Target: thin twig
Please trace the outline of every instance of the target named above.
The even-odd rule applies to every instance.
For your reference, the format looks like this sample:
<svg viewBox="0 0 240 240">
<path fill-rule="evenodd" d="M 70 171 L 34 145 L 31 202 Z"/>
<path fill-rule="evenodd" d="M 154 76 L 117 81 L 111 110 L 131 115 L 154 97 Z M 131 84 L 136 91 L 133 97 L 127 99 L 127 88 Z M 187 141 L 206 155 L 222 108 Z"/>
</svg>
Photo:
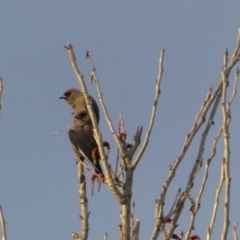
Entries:
<svg viewBox="0 0 240 240">
<path fill-rule="evenodd" d="M 230 110 L 230 107 L 233 101 L 235 96 L 236 96 L 237 92 L 237 84 L 240 71 L 238 67 L 235 74 L 233 89 L 232 94 L 232 95 L 228 103 L 228 110 Z"/>
<path fill-rule="evenodd" d="M 135 202 L 133 202 L 132 207 L 131 217 L 132 229 L 133 230 L 134 221 L 135 209 Z"/>
<path fill-rule="evenodd" d="M 85 169 L 98 177 L 100 177 L 102 176 L 98 174 L 89 167 L 85 162 L 80 159 L 78 159 L 77 158 L 76 163 L 80 163 Z M 86 155 L 81 155 L 84 156 Z"/>
<path fill-rule="evenodd" d="M 165 50 L 163 49 L 160 54 L 159 61 L 159 66 L 158 77 L 156 83 L 154 103 L 152 109 L 152 111 L 149 124 L 148 129 L 146 133 L 144 141 L 142 146 L 133 162 L 132 161 L 131 168 L 134 170 L 139 162 L 149 142 L 149 140 L 152 130 L 156 114 L 157 107 L 161 91 L 160 86 L 163 72 L 164 72 L 163 62 Z"/>
<path fill-rule="evenodd" d="M 224 55 L 224 64 L 222 74 L 223 87 L 222 94 L 222 110 L 223 120 L 222 127 L 223 131 L 224 147 L 224 154 L 223 152 L 224 158 L 224 176 L 225 184 L 224 205 L 224 211 L 223 228 L 221 236 L 221 239 L 223 240 L 227 239 L 228 230 L 230 222 L 229 220 L 230 202 L 230 183 L 231 181 L 229 168 L 230 164 L 230 152 L 229 139 L 230 137 L 228 123 L 230 120 L 230 111 L 227 111 L 226 96 L 227 88 L 229 84 L 228 81 L 227 72 L 228 56 L 228 52 L 227 49 Z"/>
<path fill-rule="evenodd" d="M 102 97 L 103 95 L 99 84 L 99 80 L 96 74 L 96 70 L 94 64 L 93 58 L 91 52 L 87 52 L 87 54 L 86 58 L 88 58 L 90 62 L 91 68 L 91 72 L 90 77 L 92 82 L 93 79 L 95 82 L 98 94 L 99 100 L 101 104 L 104 114 L 106 121 L 113 136 L 116 142 L 121 156 L 124 160 L 124 163 L 127 165 L 131 164 L 130 163 L 130 161 L 124 150 L 124 149 L 118 136 L 110 118 L 106 107 Z"/>
<path fill-rule="evenodd" d="M 1 98 L 3 90 L 3 82 L 2 84 L 3 80 L 0 76 L 0 120 L 1 118 L 1 113 L 2 107 L 1 102 Z"/>
<path fill-rule="evenodd" d="M 214 121 L 213 121 L 221 96 L 221 94 L 219 93 L 216 98 L 211 113 L 209 117 L 208 122 L 204 131 L 201 138 L 200 145 L 197 157 L 197 159 L 202 159 L 203 151 L 204 153 L 204 148 L 207 136 L 209 132 L 210 128 L 213 124 Z M 195 220 L 196 215 L 200 205 L 200 200 L 206 183 L 208 174 L 208 168 L 211 161 L 208 159 L 206 166 L 206 168 L 202 184 L 198 195 L 196 201 L 196 207 L 194 211 L 192 211 L 191 218 L 188 230 L 185 236 L 185 239 L 188 239 L 190 235 L 193 228 L 192 227 Z M 215 154 L 212 150 L 212 153 L 214 153 L 214 155 L 213 155 L 209 158 L 212 159 Z"/>
<path fill-rule="evenodd" d="M 237 229 L 238 222 L 235 222 L 235 223 L 233 228 L 234 240 L 238 240 Z"/>
<path fill-rule="evenodd" d="M 52 138 L 53 137 L 59 134 L 60 132 L 65 131 L 69 131 L 71 128 L 71 126 L 68 126 L 64 127 L 58 131 L 51 134 Z"/>
<path fill-rule="evenodd" d="M 216 189 L 216 193 L 215 197 L 213 210 L 211 219 L 210 224 L 207 230 L 207 240 L 210 240 L 211 238 L 211 236 L 216 219 L 217 209 L 218 211 L 219 201 L 220 195 L 224 180 L 224 160 L 222 161 L 221 170 L 221 174 L 218 187 Z"/>
<path fill-rule="evenodd" d="M 162 225 L 162 226 L 165 225 L 165 224 L 172 216 L 175 212 L 176 208 L 176 204 L 179 199 L 179 195 L 181 194 L 181 188 L 179 188 L 175 196 L 175 198 L 173 202 L 172 206 L 168 214 L 164 217 L 164 221 Z M 156 201 L 155 217 L 156 220 L 158 216 L 157 214 L 159 213 L 159 209 L 158 209 L 160 206 L 158 202 Z"/>
<path fill-rule="evenodd" d="M 212 93 L 212 88 L 210 88 L 207 94 L 206 99 L 202 105 L 197 115 L 196 116 L 195 120 L 192 126 L 193 126 L 193 129 L 199 120 L 200 117 L 201 119 L 202 112 L 204 109 L 204 107 L 206 103 L 210 98 Z"/>
<path fill-rule="evenodd" d="M 179 188 L 176 194 L 175 199 L 170 210 L 170 212 L 173 212 L 176 205 L 177 200 L 181 192 L 181 188 Z M 171 217 L 170 216 L 168 217 L 167 218 L 167 219 Z"/>
<path fill-rule="evenodd" d="M 108 234 L 107 231 L 104 235 L 104 240 L 108 240 Z"/>
<path fill-rule="evenodd" d="M 7 240 L 6 223 L 4 218 L 3 209 L 2 211 L 2 207 L 0 204 L 0 220 L 2 232 L 2 240 Z"/>
<path fill-rule="evenodd" d="M 195 177 L 196 177 L 198 172 L 202 165 L 202 159 L 196 159 L 195 163 L 190 174 L 187 185 L 185 189 L 183 197 L 176 205 L 176 209 L 175 211 L 176 213 L 172 219 L 172 222 L 169 229 L 167 233 L 167 235 L 166 239 L 170 239 L 172 235 L 178 220 L 180 216 L 184 206 L 185 199 L 190 197 L 189 193 L 190 191 L 193 186 Z"/>
<path fill-rule="evenodd" d="M 112 176 L 112 177 L 116 183 L 116 185 L 122 188 L 124 188 L 124 183 L 118 178 L 120 177 L 117 177 L 113 170 L 112 171 L 111 166 L 109 166 Z"/>
<path fill-rule="evenodd" d="M 216 153 L 216 146 L 220 137 L 222 132 L 222 130 L 221 126 L 218 132 L 218 133 L 213 142 L 213 145 L 210 156 L 207 161 L 203 179 L 201 187 L 199 193 L 197 197 L 196 204 L 196 208 L 194 212 L 194 216 L 195 216 L 197 211 L 199 210 L 200 206 L 200 200 L 203 193 L 208 176 L 209 167 L 212 160 Z M 217 206 L 216 204 L 216 212 L 217 210 L 218 204 Z M 191 220 L 194 221 L 194 220 L 195 219 Z M 189 226 L 191 226 L 190 224 Z"/>
<path fill-rule="evenodd" d="M 131 149 L 129 150 L 131 151 L 130 156 L 133 156 L 141 142 L 141 137 L 143 128 L 142 126 L 138 126 L 136 132 L 136 133 L 133 140 Z"/>
<path fill-rule="evenodd" d="M 118 130 L 119 138 L 121 142 L 121 144 L 125 143 L 126 146 L 125 140 L 124 142 L 123 139 L 124 141 L 123 136 L 121 138 L 121 134 L 125 134 L 123 135 L 126 136 L 126 133 L 124 125 L 124 121 L 122 116 L 122 112 L 120 110 L 119 121 L 119 128 Z M 117 150 L 117 159 L 116 164 L 115 173 L 117 176 L 117 171 L 118 167 L 120 154 L 119 153 L 119 147 Z"/>
<path fill-rule="evenodd" d="M 73 232 L 72 233 L 73 240 L 82 240 L 82 239 L 77 233 Z"/>
</svg>

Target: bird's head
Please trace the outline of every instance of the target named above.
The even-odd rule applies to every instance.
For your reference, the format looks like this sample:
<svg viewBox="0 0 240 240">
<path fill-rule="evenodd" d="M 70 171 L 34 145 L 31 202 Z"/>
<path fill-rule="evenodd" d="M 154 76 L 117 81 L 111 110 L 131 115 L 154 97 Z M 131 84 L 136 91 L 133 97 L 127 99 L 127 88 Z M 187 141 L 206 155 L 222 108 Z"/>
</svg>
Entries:
<svg viewBox="0 0 240 240">
<path fill-rule="evenodd" d="M 67 89 L 66 89 L 63 95 L 64 96 L 62 96 L 58 99 L 65 99 L 68 104 L 72 106 L 75 101 L 77 98 L 78 97 L 83 94 L 77 89 L 75 88 L 69 88 Z"/>
</svg>

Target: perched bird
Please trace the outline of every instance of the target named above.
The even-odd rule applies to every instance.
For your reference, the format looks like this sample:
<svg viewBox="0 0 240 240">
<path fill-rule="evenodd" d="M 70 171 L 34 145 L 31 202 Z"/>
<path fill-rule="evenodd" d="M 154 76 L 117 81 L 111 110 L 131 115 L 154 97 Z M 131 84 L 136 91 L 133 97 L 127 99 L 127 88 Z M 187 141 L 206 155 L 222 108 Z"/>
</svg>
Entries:
<svg viewBox="0 0 240 240">
<path fill-rule="evenodd" d="M 68 104 L 76 111 L 73 112 L 81 112 L 84 107 L 87 112 L 88 112 L 86 105 L 84 96 L 82 92 L 75 88 L 70 88 L 66 89 L 63 95 L 63 96 L 60 97 L 60 99 L 65 99 Z M 98 124 L 100 119 L 99 109 L 97 104 L 94 98 L 89 95 L 90 100 L 91 99 L 93 110 L 95 114 Z"/>
<path fill-rule="evenodd" d="M 87 111 L 83 108 L 84 109 L 73 114 L 73 121 L 74 125 L 68 133 L 69 134 L 69 138 L 71 142 L 73 150 L 78 158 L 80 158 L 83 162 L 84 158 L 79 150 L 80 149 L 86 157 L 94 166 L 95 170 L 95 172 L 99 175 L 103 177 L 103 172 L 99 162 L 100 157 L 98 151 L 96 151 L 97 147 L 98 147 L 96 142 L 93 136 L 93 128 L 91 123 L 91 119 Z"/>
<path fill-rule="evenodd" d="M 86 104 L 84 96 L 82 92 L 77 89 L 73 88 L 68 88 L 60 98 L 61 99 L 65 99 L 66 101 L 74 110 L 72 114 L 73 118 L 73 125 L 68 133 L 69 137 L 73 150 L 78 158 L 83 162 L 86 157 L 91 163 L 95 169 L 96 174 L 101 177 L 104 178 L 103 172 L 101 166 L 99 162 L 100 158 L 98 151 L 98 147 L 96 142 L 93 136 L 93 128 L 91 118 L 88 110 Z M 100 119 L 99 110 L 98 106 L 95 100 L 89 94 L 89 98 L 91 99 L 93 110 L 95 114 L 98 124 Z M 85 156 L 80 153 L 82 152 Z M 94 176 L 91 178 L 94 179 Z"/>
</svg>

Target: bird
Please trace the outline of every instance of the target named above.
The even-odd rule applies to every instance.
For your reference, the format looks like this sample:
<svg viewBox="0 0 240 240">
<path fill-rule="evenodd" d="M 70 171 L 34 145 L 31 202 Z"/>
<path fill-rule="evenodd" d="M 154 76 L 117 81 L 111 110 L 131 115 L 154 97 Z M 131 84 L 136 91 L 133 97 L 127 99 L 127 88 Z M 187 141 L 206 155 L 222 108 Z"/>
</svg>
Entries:
<svg viewBox="0 0 240 240">
<path fill-rule="evenodd" d="M 75 110 L 75 112 L 80 110 L 81 111 L 85 106 L 85 110 L 88 111 L 86 105 L 85 99 L 83 93 L 77 89 L 75 88 L 69 88 L 65 90 L 63 96 L 60 97 L 60 99 L 65 99 L 68 104 Z M 87 96 L 91 99 L 93 111 L 94 111 L 97 121 L 98 124 L 100 120 L 100 118 L 99 108 L 94 98 L 89 95 Z"/>
<path fill-rule="evenodd" d="M 82 161 L 84 161 L 85 157 L 87 158 L 94 167 L 95 169 L 95 173 L 102 178 L 104 178 L 103 172 L 101 166 L 99 162 L 100 158 L 98 151 L 96 150 L 98 146 L 93 136 L 93 129 L 90 116 L 89 115 L 88 111 L 86 111 L 83 107 L 82 111 L 79 110 L 73 114 L 73 125 L 69 131 L 68 133 L 69 137 L 73 150 L 78 158 Z M 84 156 L 80 153 L 82 152 L 85 156 Z"/>
<path fill-rule="evenodd" d="M 104 179 L 104 175 L 101 166 L 99 162 L 100 158 L 98 150 L 98 146 L 94 137 L 93 136 L 93 127 L 90 115 L 88 110 L 86 104 L 84 96 L 82 92 L 75 88 L 67 88 L 64 92 L 60 99 L 65 99 L 68 104 L 73 108 L 74 112 L 72 113 L 73 121 L 73 125 L 68 133 L 72 148 L 77 158 L 83 161 L 86 159 L 90 161 L 90 163 L 94 166 L 96 176 L 92 176 L 92 181 L 97 176 Z M 93 109 L 98 125 L 100 120 L 99 108 L 94 98 L 89 95 L 88 96 L 91 100 Z"/>
</svg>

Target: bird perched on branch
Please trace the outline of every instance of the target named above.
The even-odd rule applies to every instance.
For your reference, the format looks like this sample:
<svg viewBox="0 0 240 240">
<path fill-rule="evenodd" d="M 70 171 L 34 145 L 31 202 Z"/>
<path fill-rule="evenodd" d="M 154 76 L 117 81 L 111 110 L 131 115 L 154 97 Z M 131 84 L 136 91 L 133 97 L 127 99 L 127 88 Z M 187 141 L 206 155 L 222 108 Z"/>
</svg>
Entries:
<svg viewBox="0 0 240 240">
<path fill-rule="evenodd" d="M 97 175 L 101 175 L 99 176 L 104 178 L 102 169 L 99 162 L 100 157 L 98 151 L 96 150 L 98 146 L 93 136 L 93 128 L 92 126 L 90 117 L 88 113 L 84 110 L 73 114 L 73 120 L 74 124 L 70 131 L 68 132 L 70 141 L 72 145 L 73 150 L 78 158 L 82 161 L 86 158 L 89 160 L 94 167 Z M 82 155 L 84 154 L 85 156 Z"/>
<path fill-rule="evenodd" d="M 103 172 L 99 162 L 100 158 L 98 151 L 98 146 L 93 136 L 93 128 L 91 118 L 88 110 L 86 104 L 85 99 L 83 93 L 78 90 L 74 88 L 68 88 L 60 98 L 61 99 L 65 99 L 66 101 L 74 110 L 72 114 L 73 118 L 73 125 L 68 133 L 69 137 L 73 150 L 78 158 L 82 161 L 87 158 L 94 167 L 96 174 L 101 177 L 104 178 Z M 97 104 L 95 100 L 90 96 L 89 96 L 98 124 L 100 118 L 99 114 L 99 109 Z M 91 178 L 94 179 L 94 176 Z"/>
<path fill-rule="evenodd" d="M 67 89 L 66 89 L 63 95 L 63 96 L 60 97 L 60 99 L 65 99 L 68 104 L 76 111 L 74 112 L 78 111 L 83 109 L 83 107 L 84 105 L 87 112 L 87 109 L 84 96 L 82 92 L 75 88 L 69 88 Z M 99 109 L 97 104 L 94 98 L 89 95 L 88 96 L 89 98 L 92 103 L 92 107 L 96 117 L 98 124 L 100 119 Z"/>
</svg>

